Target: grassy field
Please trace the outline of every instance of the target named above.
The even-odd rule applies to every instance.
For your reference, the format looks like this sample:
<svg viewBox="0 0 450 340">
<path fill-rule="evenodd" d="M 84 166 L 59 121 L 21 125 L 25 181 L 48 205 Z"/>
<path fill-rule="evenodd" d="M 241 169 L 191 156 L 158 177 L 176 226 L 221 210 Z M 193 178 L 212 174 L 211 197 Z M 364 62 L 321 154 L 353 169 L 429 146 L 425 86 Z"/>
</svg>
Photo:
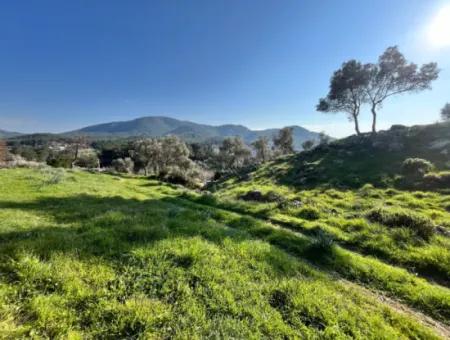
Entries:
<svg viewBox="0 0 450 340">
<path fill-rule="evenodd" d="M 257 216 L 259 205 L 230 207 L 214 198 L 190 192 L 142 178 L 131 178 L 71 171 L 14 169 L 0 171 L 0 338 L 198 338 L 206 337 L 227 338 L 358 338 L 362 339 L 443 338 L 449 334 L 445 323 L 449 322 L 450 290 L 383 262 L 337 246 L 328 248 L 306 233 L 299 233 Z M 425 315 L 410 309 L 406 304 L 424 310 Z M 234 196 L 231 189 L 217 196 Z M 396 301 L 384 298 L 383 292 L 394 297 Z M 435 322 L 425 314 L 431 315 L 442 323 Z M 445 219 L 446 213 L 442 208 L 440 218 Z"/>
</svg>

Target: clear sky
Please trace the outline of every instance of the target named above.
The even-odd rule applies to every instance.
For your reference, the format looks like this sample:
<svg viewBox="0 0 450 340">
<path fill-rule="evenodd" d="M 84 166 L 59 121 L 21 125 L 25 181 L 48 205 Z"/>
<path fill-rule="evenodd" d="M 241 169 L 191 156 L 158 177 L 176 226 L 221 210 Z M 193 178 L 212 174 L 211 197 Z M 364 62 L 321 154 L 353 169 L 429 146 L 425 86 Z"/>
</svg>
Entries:
<svg viewBox="0 0 450 340">
<path fill-rule="evenodd" d="M 438 12 L 450 5 L 450 0 L 355 0 L 349 1 L 265 0 L 139 1 L 89 0 L 83 1 L 11 0 L 0 2 L 0 129 L 28 132 L 44 131 L 61 132 L 93 124 L 152 115 L 162 115 L 209 124 L 235 123 L 258 129 L 297 124 L 338 137 L 354 132 L 344 114 L 331 115 L 314 112 L 316 103 L 327 92 L 330 75 L 345 60 L 355 58 L 365 62 L 373 62 L 389 45 L 398 45 L 409 60 L 419 63 L 437 61 L 441 69 L 440 79 L 433 84 L 433 91 L 393 98 L 384 107 L 380 114 L 380 127 L 387 127 L 394 123 L 412 124 L 438 121 L 440 108 L 450 100 L 450 45 L 439 27 L 430 35 L 430 27 L 436 26 Z M 365 110 L 362 120 L 363 128 L 368 131 L 370 116 Z"/>
</svg>

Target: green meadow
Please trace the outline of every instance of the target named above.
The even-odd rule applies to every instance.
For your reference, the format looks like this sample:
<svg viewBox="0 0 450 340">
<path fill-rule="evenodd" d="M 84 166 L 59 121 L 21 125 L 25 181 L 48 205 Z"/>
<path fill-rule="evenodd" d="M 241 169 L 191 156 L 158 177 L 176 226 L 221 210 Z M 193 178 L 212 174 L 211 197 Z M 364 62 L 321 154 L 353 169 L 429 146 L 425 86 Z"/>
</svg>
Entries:
<svg viewBox="0 0 450 340">
<path fill-rule="evenodd" d="M 12 169 L 0 171 L 0 338 L 118 339 L 205 338 L 288 338 L 361 339 L 444 338 L 449 335 L 450 291 L 447 287 L 448 269 L 448 238 L 439 235 L 411 244 L 407 236 L 415 230 L 384 230 L 379 222 L 370 222 L 367 213 L 382 201 L 393 201 L 397 210 L 412 204 L 416 213 L 437 223 L 449 222 L 448 199 L 437 194 L 391 192 L 370 188 L 359 191 L 306 191 L 301 193 L 302 207 L 281 206 L 274 209 L 274 203 L 253 203 L 239 201 L 236 197 L 241 191 L 259 185 L 255 181 L 235 189 L 231 183 L 214 195 L 207 195 L 140 177 L 94 174 L 79 171 Z M 423 262 L 435 266 L 437 274 L 411 270 Z M 278 185 L 279 193 L 290 199 L 300 194 Z M 273 192 L 275 185 L 259 184 Z"/>
</svg>

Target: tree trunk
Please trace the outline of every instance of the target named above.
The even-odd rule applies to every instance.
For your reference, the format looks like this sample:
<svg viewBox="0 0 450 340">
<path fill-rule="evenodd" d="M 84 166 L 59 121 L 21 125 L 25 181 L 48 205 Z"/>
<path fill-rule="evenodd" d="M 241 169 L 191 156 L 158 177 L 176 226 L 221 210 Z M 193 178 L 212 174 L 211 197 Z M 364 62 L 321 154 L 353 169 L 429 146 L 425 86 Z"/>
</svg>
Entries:
<svg viewBox="0 0 450 340">
<path fill-rule="evenodd" d="M 359 124 L 357 116 L 354 116 L 353 119 L 354 121 L 356 134 L 359 136 L 361 133 L 359 128 Z"/>
<path fill-rule="evenodd" d="M 373 104 L 371 109 L 372 117 L 373 115 L 372 128 L 372 133 L 376 134 L 376 127 L 377 117 L 376 108 L 376 104 Z"/>
</svg>

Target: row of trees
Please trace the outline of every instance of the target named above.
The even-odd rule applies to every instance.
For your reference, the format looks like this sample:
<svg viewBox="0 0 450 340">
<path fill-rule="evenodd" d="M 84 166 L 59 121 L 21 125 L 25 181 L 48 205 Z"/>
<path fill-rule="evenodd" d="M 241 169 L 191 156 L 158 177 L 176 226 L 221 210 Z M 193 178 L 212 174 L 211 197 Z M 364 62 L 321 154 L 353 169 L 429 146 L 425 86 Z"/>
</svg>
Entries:
<svg viewBox="0 0 450 340">
<path fill-rule="evenodd" d="M 358 136 L 361 132 L 359 126 L 359 117 L 361 109 L 364 105 L 369 105 L 372 116 L 372 132 L 376 134 L 377 115 L 385 100 L 398 94 L 418 92 L 431 88 L 431 83 L 438 78 L 439 70 L 436 63 L 432 62 L 421 66 L 408 62 L 395 45 L 388 48 L 379 58 L 377 63 L 370 63 L 364 64 L 356 60 L 351 60 L 343 63 L 341 68 L 335 71 L 330 81 L 329 91 L 326 97 L 319 100 L 317 110 L 321 112 L 342 112 L 347 113 L 349 120 L 354 122 L 355 130 Z"/>
<path fill-rule="evenodd" d="M 236 171 L 244 167 L 266 162 L 278 156 L 290 154 L 294 152 L 293 128 L 286 127 L 280 130 L 278 134 L 271 139 L 267 137 L 261 137 L 248 146 L 240 137 L 231 137 L 224 139 L 221 143 L 213 142 L 187 144 L 178 137 L 174 136 L 169 136 L 161 138 L 145 138 L 138 140 L 106 140 L 93 142 L 82 138 L 78 138 L 62 142 L 34 140 L 22 142 L 12 142 L 9 147 L 13 154 L 19 155 L 27 161 L 44 162 L 55 167 L 112 168 L 119 172 L 132 173 L 142 173 L 175 182 L 182 183 L 202 182 L 208 176 Z M 303 143 L 303 148 L 307 150 L 313 147 L 317 143 L 311 140 Z M 323 133 L 320 138 L 322 142 L 328 138 Z"/>
</svg>

